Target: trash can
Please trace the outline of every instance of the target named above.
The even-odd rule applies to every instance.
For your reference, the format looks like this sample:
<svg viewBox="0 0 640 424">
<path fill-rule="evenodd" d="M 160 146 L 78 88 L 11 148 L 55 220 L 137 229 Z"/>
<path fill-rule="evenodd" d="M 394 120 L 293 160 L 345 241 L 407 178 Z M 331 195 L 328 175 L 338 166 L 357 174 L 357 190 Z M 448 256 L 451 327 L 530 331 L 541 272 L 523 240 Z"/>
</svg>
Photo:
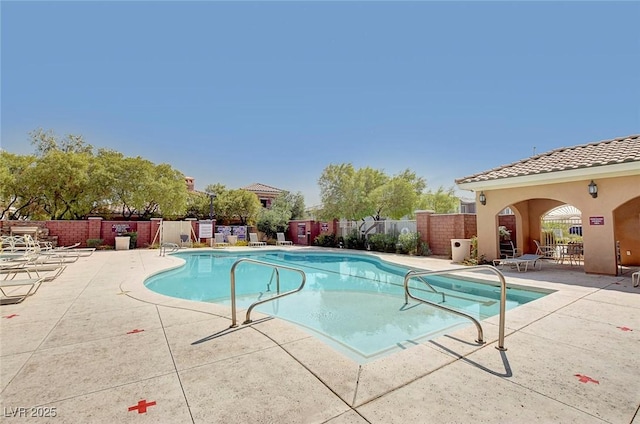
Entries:
<svg viewBox="0 0 640 424">
<path fill-rule="evenodd" d="M 463 262 L 465 259 L 470 257 L 471 243 L 471 239 L 451 239 L 452 261 L 458 263 Z"/>
</svg>

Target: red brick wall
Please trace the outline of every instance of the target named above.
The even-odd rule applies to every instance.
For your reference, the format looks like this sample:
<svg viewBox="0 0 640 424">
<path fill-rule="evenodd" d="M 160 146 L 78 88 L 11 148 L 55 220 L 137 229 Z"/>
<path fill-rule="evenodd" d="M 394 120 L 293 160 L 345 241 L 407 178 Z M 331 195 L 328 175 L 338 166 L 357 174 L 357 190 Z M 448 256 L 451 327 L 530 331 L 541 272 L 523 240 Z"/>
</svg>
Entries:
<svg viewBox="0 0 640 424">
<path fill-rule="evenodd" d="M 0 221 L 0 228 L 2 232 L 8 234 L 12 226 L 35 226 L 49 229 L 49 237 L 57 237 L 57 246 L 68 246 L 80 242 L 82 247 L 86 246 L 87 239 L 103 239 L 106 245 L 115 245 L 115 238 L 116 234 L 114 225 L 119 224 L 123 224 L 128 226 L 130 231 L 138 233 L 137 242 L 137 247 L 145 247 L 151 244 L 159 226 L 160 220 L 144 221 L 104 221 L 100 218 L 91 218 L 87 220 L 76 220 L 36 221 Z M 196 223 L 192 222 L 192 227 L 197 227 Z"/>
<path fill-rule="evenodd" d="M 435 214 L 429 211 L 418 211 L 416 214 L 417 229 L 420 234 L 421 240 L 428 243 L 431 250 L 434 255 L 447 256 L 451 256 L 451 239 L 469 239 L 477 234 L 476 214 Z"/>
</svg>

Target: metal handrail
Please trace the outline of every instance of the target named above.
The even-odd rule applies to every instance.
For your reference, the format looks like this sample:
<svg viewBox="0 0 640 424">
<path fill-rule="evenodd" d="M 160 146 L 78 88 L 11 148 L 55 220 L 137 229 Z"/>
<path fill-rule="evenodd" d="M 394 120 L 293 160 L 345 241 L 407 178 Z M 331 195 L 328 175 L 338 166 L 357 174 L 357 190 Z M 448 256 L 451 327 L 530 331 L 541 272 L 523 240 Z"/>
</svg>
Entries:
<svg viewBox="0 0 640 424">
<path fill-rule="evenodd" d="M 276 275 L 276 293 L 279 294 L 280 292 L 280 285 L 279 272 L 278 268 L 274 268 L 271 275 L 269 282 L 268 284 L 267 282 L 267 292 L 271 291 L 271 283 L 272 285 L 274 275 Z"/>
<path fill-rule="evenodd" d="M 278 295 L 266 299 L 257 301 L 250 305 L 246 313 L 246 319 L 242 324 L 247 324 L 251 322 L 250 315 L 254 307 L 259 305 L 300 291 L 304 286 L 306 282 L 306 274 L 300 269 L 279 265 L 247 258 L 241 258 L 232 265 L 230 272 L 230 280 L 232 316 L 232 323 L 230 327 L 231 328 L 237 327 L 236 313 L 235 276 L 235 270 L 238 265 L 243 262 L 248 262 L 260 265 L 274 268 L 276 271 Z M 279 294 L 279 289 L 280 285 L 279 280 L 279 269 L 287 269 L 301 274 L 302 278 L 302 284 L 296 289 Z"/>
<path fill-rule="evenodd" d="M 420 275 L 416 275 L 414 274 L 410 276 L 412 277 L 411 278 L 415 277 L 417 278 L 429 287 L 434 293 L 443 295 L 442 296 L 442 300 L 443 304 L 446 300 L 445 299 L 445 295 L 443 292 L 439 292 L 427 281 Z M 411 273 L 415 272 L 413 270 L 409 270 L 405 276 L 410 273 Z M 409 302 L 407 302 L 407 296 L 405 292 L 405 304 Z"/>
<path fill-rule="evenodd" d="M 481 325 L 476 319 L 469 315 L 464 313 L 430 301 L 411 295 L 408 284 L 411 278 L 415 277 L 428 275 L 449 274 L 459 272 L 465 272 L 481 270 L 487 270 L 492 272 L 498 276 L 501 284 L 500 307 L 499 330 L 499 337 L 497 349 L 503 351 L 507 350 L 504 346 L 506 302 L 506 281 L 503 274 L 494 267 L 487 265 L 476 266 L 435 271 L 422 271 L 414 270 L 407 272 L 404 279 L 405 297 L 405 304 L 409 303 L 407 298 L 411 298 L 415 300 L 435 307 L 470 319 L 476 326 L 478 333 L 478 338 L 475 342 L 484 343 L 483 338 L 483 331 Z"/>
</svg>

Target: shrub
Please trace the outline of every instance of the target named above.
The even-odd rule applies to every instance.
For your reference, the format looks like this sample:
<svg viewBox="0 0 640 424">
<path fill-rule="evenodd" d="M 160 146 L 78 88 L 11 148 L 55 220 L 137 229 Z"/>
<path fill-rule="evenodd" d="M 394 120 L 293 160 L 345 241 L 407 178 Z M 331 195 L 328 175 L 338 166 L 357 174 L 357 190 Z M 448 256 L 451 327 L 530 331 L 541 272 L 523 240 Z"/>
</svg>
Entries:
<svg viewBox="0 0 640 424">
<path fill-rule="evenodd" d="M 335 234 L 322 234 L 315 238 L 313 243 L 315 246 L 326 247 L 337 247 L 338 245 L 337 239 Z"/>
<path fill-rule="evenodd" d="M 420 240 L 419 239 L 419 233 L 404 233 L 399 235 L 398 240 L 398 247 L 399 253 L 402 253 L 414 255 L 417 254 L 418 245 Z"/>
<path fill-rule="evenodd" d="M 353 230 L 352 232 L 347 235 L 344 239 L 344 244 L 346 248 L 351 249 L 361 249 L 361 250 L 365 248 L 365 239 L 361 236 L 357 230 Z"/>
<path fill-rule="evenodd" d="M 130 249 L 135 249 L 137 246 L 137 236 L 138 238 L 137 232 L 127 232 L 122 235 L 124 236 L 128 236 L 130 237 L 129 246 Z"/>
<path fill-rule="evenodd" d="M 427 242 L 421 241 L 420 241 L 418 246 L 417 253 L 418 255 L 423 256 L 428 256 L 432 255 L 432 252 Z"/>
<path fill-rule="evenodd" d="M 91 248 L 96 248 L 102 245 L 104 241 L 103 239 L 87 239 L 86 242 L 87 246 Z"/>
<path fill-rule="evenodd" d="M 371 234 L 367 240 L 370 250 L 378 251 L 383 252 L 392 253 L 396 251 L 397 238 L 393 235 L 389 234 Z"/>
</svg>

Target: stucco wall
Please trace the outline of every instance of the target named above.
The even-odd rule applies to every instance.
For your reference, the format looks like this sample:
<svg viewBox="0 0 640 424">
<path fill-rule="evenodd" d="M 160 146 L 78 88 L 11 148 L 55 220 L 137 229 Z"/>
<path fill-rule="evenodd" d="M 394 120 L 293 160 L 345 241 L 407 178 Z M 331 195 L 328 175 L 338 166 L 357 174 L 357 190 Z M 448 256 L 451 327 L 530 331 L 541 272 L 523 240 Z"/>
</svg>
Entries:
<svg viewBox="0 0 640 424">
<path fill-rule="evenodd" d="M 483 189 L 487 199 L 486 205 L 478 205 L 478 222 L 479 254 L 484 255 L 488 258 L 497 258 L 498 242 L 495 229 L 498 224 L 498 213 L 506 207 L 511 206 L 516 214 L 519 229 L 518 244 L 525 247 L 525 251 L 533 249 L 533 240 L 540 236 L 540 217 L 554 207 L 563 204 L 571 204 L 582 211 L 585 271 L 589 273 L 613 275 L 617 274 L 615 242 L 617 237 L 623 239 L 625 244 L 632 253 L 640 249 L 640 233 L 629 233 L 638 227 L 633 222 L 634 210 L 636 217 L 640 212 L 634 199 L 640 198 L 640 176 L 605 178 L 596 180 L 598 187 L 598 198 L 593 198 L 588 192 L 589 180 L 491 190 Z M 602 219 L 603 225 L 590 225 L 590 217 Z M 614 218 L 614 210 L 620 207 Z"/>
</svg>

